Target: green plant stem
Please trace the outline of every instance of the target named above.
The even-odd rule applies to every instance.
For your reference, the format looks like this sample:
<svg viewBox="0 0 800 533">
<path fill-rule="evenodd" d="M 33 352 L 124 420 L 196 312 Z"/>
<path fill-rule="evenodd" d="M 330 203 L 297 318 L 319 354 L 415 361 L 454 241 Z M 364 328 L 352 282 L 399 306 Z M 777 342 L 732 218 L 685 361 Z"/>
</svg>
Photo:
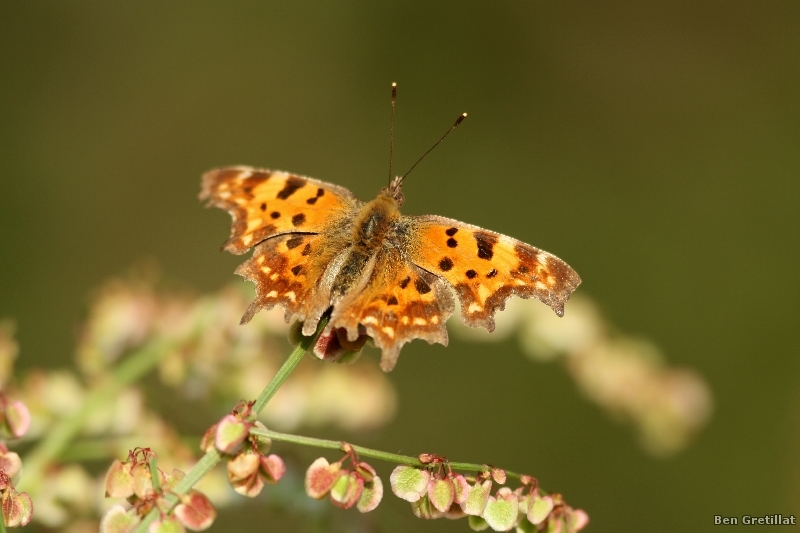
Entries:
<svg viewBox="0 0 800 533">
<path fill-rule="evenodd" d="M 276 441 L 288 442 L 301 445 L 328 449 L 341 450 L 343 442 L 302 436 L 255 428 L 251 428 L 250 433 L 260 437 L 266 437 Z M 355 445 L 350 445 L 360 456 L 423 468 L 431 466 L 423 463 L 416 457 L 386 452 Z M 490 465 L 448 461 L 448 465 L 455 470 L 461 470 L 481 472 L 491 470 Z M 519 479 L 521 474 L 505 470 L 507 476 Z"/>
<path fill-rule="evenodd" d="M 152 484 L 155 491 L 157 494 L 160 490 L 160 478 L 158 469 L 157 464 L 157 459 L 155 455 L 151 455 L 148 461 L 148 464 L 151 476 Z"/>
<path fill-rule="evenodd" d="M 171 510 L 179 501 L 181 496 L 189 492 L 191 488 L 221 461 L 222 457 L 217 448 L 213 448 L 204 454 L 186 475 L 171 491 L 166 497 L 167 505 L 160 510 L 156 508 L 149 512 L 137 526 L 133 533 L 146 533 L 150 524 L 160 516 L 161 511 Z M 319 324 L 316 333 L 310 337 L 304 337 L 294 349 L 281 367 L 259 396 L 254 405 L 254 410 L 257 414 L 272 397 L 302 359 L 306 352 L 315 342 L 327 324 L 327 317 L 323 317 Z"/>
<path fill-rule="evenodd" d="M 254 413 L 258 415 L 277 391 L 302 358 L 308 349 L 313 345 L 328 322 L 327 316 L 321 320 L 316 332 L 310 337 L 304 337 L 272 379 L 263 390 L 256 400 L 253 406 Z"/>
</svg>

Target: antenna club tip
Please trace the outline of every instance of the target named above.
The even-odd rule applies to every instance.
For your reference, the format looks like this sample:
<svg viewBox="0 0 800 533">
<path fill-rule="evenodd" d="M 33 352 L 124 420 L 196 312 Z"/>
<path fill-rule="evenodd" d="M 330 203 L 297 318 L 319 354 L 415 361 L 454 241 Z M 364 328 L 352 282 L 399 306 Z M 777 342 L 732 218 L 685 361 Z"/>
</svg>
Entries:
<svg viewBox="0 0 800 533">
<path fill-rule="evenodd" d="M 461 116 L 465 118 L 467 117 L 467 113 L 465 111 Z"/>
<path fill-rule="evenodd" d="M 394 88 L 396 88 L 397 84 L 396 82 L 392 82 L 391 86 Z"/>
</svg>

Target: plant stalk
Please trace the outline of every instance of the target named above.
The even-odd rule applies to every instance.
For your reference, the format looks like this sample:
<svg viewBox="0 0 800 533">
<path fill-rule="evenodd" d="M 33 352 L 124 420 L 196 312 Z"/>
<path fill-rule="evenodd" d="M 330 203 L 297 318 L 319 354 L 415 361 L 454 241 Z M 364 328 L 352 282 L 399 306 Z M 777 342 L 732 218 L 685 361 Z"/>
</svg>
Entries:
<svg viewBox="0 0 800 533">
<path fill-rule="evenodd" d="M 156 508 L 150 511 L 137 526 L 133 533 L 146 533 L 150 524 L 159 517 L 161 513 L 172 509 L 179 501 L 181 496 L 185 495 L 204 476 L 221 461 L 222 457 L 218 450 L 213 447 L 210 451 L 206 452 L 186 475 L 171 491 L 166 497 L 167 505 L 160 510 Z M 264 407 L 302 359 L 308 349 L 314 344 L 328 322 L 328 317 L 323 317 L 319 324 L 316 333 L 309 337 L 304 337 L 294 349 L 281 367 L 259 396 L 254 405 L 254 412 L 258 413 Z"/>
<path fill-rule="evenodd" d="M 250 433 L 257 436 L 269 438 L 276 441 L 288 442 L 300 445 L 328 449 L 341 450 L 343 442 L 309 437 L 256 428 L 251 428 Z M 416 457 L 386 452 L 361 446 L 351 445 L 353 449 L 361 456 L 385 461 L 413 466 L 420 468 L 425 468 L 432 465 L 423 463 Z M 451 469 L 481 472 L 491 470 L 490 465 L 482 464 L 447 461 Z M 522 474 L 504 470 L 508 477 L 520 478 Z"/>
</svg>

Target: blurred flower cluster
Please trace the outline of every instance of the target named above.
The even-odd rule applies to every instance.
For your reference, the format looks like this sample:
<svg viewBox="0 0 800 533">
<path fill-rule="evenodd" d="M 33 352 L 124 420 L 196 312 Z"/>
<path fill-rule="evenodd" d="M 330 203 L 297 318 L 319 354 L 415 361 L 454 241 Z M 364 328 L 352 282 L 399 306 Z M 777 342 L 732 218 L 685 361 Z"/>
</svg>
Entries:
<svg viewBox="0 0 800 533">
<path fill-rule="evenodd" d="M 80 369 L 88 378 L 107 372 L 113 363 L 133 348 L 161 342 L 170 352 L 159 360 L 158 371 L 163 383 L 181 390 L 189 398 L 216 397 L 222 406 L 230 406 L 240 399 L 255 398 L 274 375 L 291 349 L 286 341 L 289 330 L 281 310 L 262 311 L 245 327 L 239 327 L 239 318 L 252 297 L 238 284 L 224 288 L 214 295 L 198 297 L 157 290 L 153 281 L 139 280 L 130 281 L 114 280 L 106 284 L 96 296 L 78 345 L 77 356 Z M 271 427 L 287 431 L 303 426 L 321 426 L 334 425 L 353 430 L 383 427 L 393 416 L 396 408 L 396 394 L 389 380 L 372 364 L 357 362 L 345 368 L 337 365 L 307 364 L 296 369 L 259 417 Z"/>
<path fill-rule="evenodd" d="M 179 503 L 172 509 L 167 500 L 172 488 L 186 476 L 183 471 L 175 469 L 170 473 L 166 473 L 157 467 L 157 456 L 150 448 L 138 448 L 130 451 L 126 461 L 115 460 L 106 474 L 105 483 L 106 496 L 117 498 L 124 498 L 130 506 L 115 505 L 107 511 L 100 523 L 99 529 L 101 533 L 128 533 L 154 508 L 161 510 L 161 516 L 149 526 L 149 531 L 153 533 L 181 533 L 188 529 L 194 531 L 206 530 L 213 522 L 217 515 L 216 510 L 208 498 L 201 492 L 194 490 L 180 497 Z"/>
<path fill-rule="evenodd" d="M 33 519 L 46 526 L 70 533 L 97 531 L 100 517 L 113 507 L 117 521 L 131 516 L 132 505 L 127 498 L 105 498 L 105 481 L 102 474 L 94 474 L 88 465 L 127 457 L 130 450 L 145 446 L 157 453 L 160 463 L 169 471 L 189 471 L 201 452 L 196 445 L 202 435 L 181 435 L 173 420 L 175 412 L 162 412 L 145 401 L 147 395 L 141 378 L 150 373 L 186 402 L 201 402 L 210 413 L 226 410 L 243 398 L 256 398 L 289 354 L 288 329 L 281 312 L 260 312 L 246 328 L 238 325 L 242 310 L 246 308 L 252 295 L 229 286 L 212 295 L 198 296 L 162 288 L 153 275 L 138 275 L 123 279 L 114 279 L 103 285 L 92 298 L 85 323 L 81 326 L 76 351 L 77 371 L 33 369 L 7 389 L 7 395 L 29 409 L 30 428 L 23 438 L 28 451 L 24 456 L 26 469 L 20 481 L 37 508 Z M 335 426 L 352 431 L 377 429 L 391 420 L 396 408 L 396 394 L 392 385 L 375 364 L 361 360 L 347 366 L 322 363 L 309 356 L 280 388 L 259 418 L 277 429 L 292 430 L 301 426 Z M 221 507 L 235 499 L 224 471 L 217 469 L 206 475 L 196 487 Z M 4 387 L 12 374 L 17 347 L 11 326 L 0 322 L 0 380 Z M 9 401 L 11 409 L 3 420 L 6 428 L 20 434 L 14 403 Z"/>
<path fill-rule="evenodd" d="M 19 439 L 28 432 L 30 425 L 30 415 L 27 406 L 19 400 L 12 400 L 5 392 L 18 351 L 18 346 L 14 339 L 14 325 L 10 320 L 0 321 L 0 439 L 0 499 L 0 504 L 4 525 L 8 527 L 26 526 L 33 518 L 33 503 L 28 493 L 16 491 L 15 484 L 23 466 L 20 455 L 8 449 L 5 439 Z"/>
<path fill-rule="evenodd" d="M 454 332 L 464 338 L 489 342 L 516 335 L 524 352 L 537 361 L 558 360 L 564 364 L 569 373 L 586 396 L 617 418 L 633 422 L 647 451 L 655 455 L 667 455 L 682 450 L 707 422 L 712 412 L 712 396 L 708 386 L 701 376 L 689 369 L 669 367 L 653 343 L 617 333 L 608 325 L 592 300 L 578 293 L 570 298 L 564 317 L 559 318 L 547 307 L 536 302 L 517 299 L 510 300 L 505 311 L 496 315 L 496 330 L 491 334 L 461 325 L 459 321 L 451 321 Z"/>
</svg>

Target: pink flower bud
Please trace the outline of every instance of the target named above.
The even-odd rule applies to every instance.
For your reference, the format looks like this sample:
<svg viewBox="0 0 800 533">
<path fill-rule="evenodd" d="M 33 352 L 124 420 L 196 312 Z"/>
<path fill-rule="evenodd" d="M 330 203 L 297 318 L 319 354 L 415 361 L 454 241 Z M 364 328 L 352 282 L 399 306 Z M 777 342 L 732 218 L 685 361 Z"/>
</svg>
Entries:
<svg viewBox="0 0 800 533">
<path fill-rule="evenodd" d="M 217 515 L 216 509 L 207 497 L 201 493 L 192 489 L 189 493 L 181 497 L 181 502 L 174 508 L 174 516 L 187 528 L 194 531 L 201 531 L 207 529 L 213 522 Z"/>
</svg>

